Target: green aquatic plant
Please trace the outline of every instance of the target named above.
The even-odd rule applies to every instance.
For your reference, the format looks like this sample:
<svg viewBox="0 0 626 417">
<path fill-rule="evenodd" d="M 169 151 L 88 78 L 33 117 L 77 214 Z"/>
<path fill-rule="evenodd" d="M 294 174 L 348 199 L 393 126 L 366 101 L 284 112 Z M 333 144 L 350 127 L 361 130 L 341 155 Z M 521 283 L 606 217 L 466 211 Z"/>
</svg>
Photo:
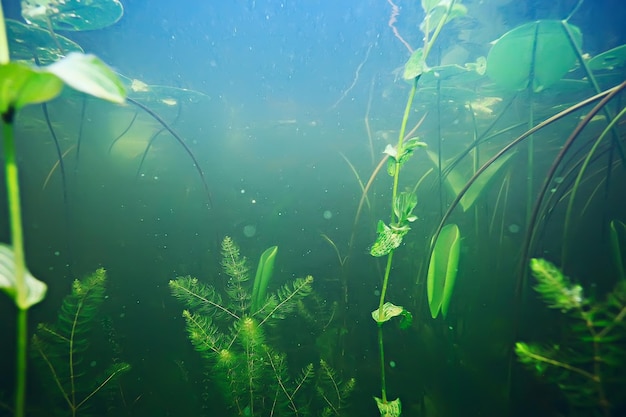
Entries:
<svg viewBox="0 0 626 417">
<path fill-rule="evenodd" d="M 464 212 L 469 211 L 476 201 L 490 189 L 490 187 L 501 174 L 513 154 L 513 153 L 504 156 L 495 162 L 481 175 L 463 195 L 460 201 L 460 204 Z M 458 159 L 449 164 L 449 169 L 447 165 L 441 169 L 444 182 L 454 196 L 458 195 L 469 178 L 463 174 L 459 168 L 456 168 Z M 427 151 L 428 158 L 439 168 L 438 155 L 431 151 Z"/>
<path fill-rule="evenodd" d="M 16 328 L 16 361 L 15 406 L 14 413 L 16 417 L 23 417 L 26 397 L 27 311 L 32 305 L 43 298 L 45 291 L 41 291 L 42 286 L 32 279 L 26 271 L 18 170 L 14 132 L 15 115 L 24 107 L 30 104 L 44 103 L 57 97 L 65 85 L 96 97 L 119 103 L 124 101 L 125 92 L 123 87 L 110 69 L 94 56 L 74 53 L 46 67 L 38 67 L 21 63 L 10 62 L 2 7 L 0 5 L 0 113 L 2 120 L 2 133 L 4 145 L 4 160 L 11 235 L 11 248 L 4 252 L 5 259 L 4 264 L 13 266 L 4 270 L 3 283 L 10 283 L 2 289 L 11 296 L 17 307 Z M 39 296 L 34 298 L 30 295 L 34 286 L 39 287 Z"/>
<path fill-rule="evenodd" d="M 613 410 L 624 405 L 623 391 L 626 387 L 626 379 L 623 374 L 623 367 L 626 361 L 626 281 L 620 280 L 603 302 L 585 297 L 583 286 L 573 282 L 551 263 L 542 259 L 532 259 L 530 265 L 531 270 L 537 281 L 534 289 L 541 297 L 548 307 L 561 311 L 568 318 L 568 333 L 565 339 L 550 345 L 532 344 L 517 342 L 515 346 L 515 352 L 519 360 L 541 377 L 558 385 L 574 411 L 587 415 L 611 416 Z"/>
<path fill-rule="evenodd" d="M 91 1 L 87 4 L 78 0 L 60 1 L 50 1 L 26 0 L 21 2 L 22 16 L 28 25 L 12 20 L 7 20 L 11 58 L 15 62 L 33 64 L 39 67 L 59 61 L 73 52 L 83 52 L 81 46 L 67 38 L 56 33 L 57 30 L 74 32 L 100 29 L 113 25 L 121 19 L 125 9 L 119 0 L 99 0 Z M 40 101 L 42 118 L 52 139 L 57 159 L 44 182 L 44 188 L 54 172 L 59 171 L 62 191 L 67 234 L 71 235 L 70 200 L 65 158 L 73 151 L 76 156 L 77 167 L 86 124 L 87 101 L 85 96 L 80 97 L 80 116 L 75 118 L 78 124 L 75 144 L 63 150 L 58 129 L 51 116 L 48 101 Z M 195 170 L 200 177 L 210 209 L 213 205 L 209 187 L 203 171 L 191 149 L 166 121 L 143 102 L 145 94 L 135 94 L 136 98 L 126 97 L 128 102 L 139 108 L 162 127 L 161 131 L 170 133 L 191 159 Z M 139 169 L 140 169 L 152 142 L 146 148 Z M 69 241 L 67 251 L 71 259 L 72 248 Z M 136 93 L 130 82 L 127 90 Z M 117 80 L 119 87 L 124 90 L 123 85 Z"/>
<path fill-rule="evenodd" d="M 626 248 L 626 224 L 618 220 L 612 220 L 610 223 L 610 233 L 611 253 L 614 265 L 616 269 L 619 279 L 626 280 L 626 268 L 624 264 L 626 257 L 623 253 Z"/>
<path fill-rule="evenodd" d="M 176 278 L 169 283 L 172 294 L 186 306 L 183 314 L 189 339 L 205 361 L 224 398 L 237 415 L 260 416 L 283 415 L 305 415 L 315 410 L 325 410 L 319 415 L 338 416 L 345 406 L 345 402 L 354 385 L 354 380 L 341 381 L 327 363 L 322 361 L 317 369 L 312 364 L 306 365 L 295 378 L 288 370 L 286 354 L 268 340 L 266 333 L 267 327 L 278 328 L 281 321 L 298 307 L 301 301 L 312 293 L 313 277 L 299 278 L 260 298 L 261 290 L 257 290 L 258 305 L 253 309 L 254 288 L 267 287 L 277 247 L 271 247 L 262 254 L 254 284 L 250 285 L 249 269 L 246 258 L 240 255 L 239 247 L 227 236 L 222 243 L 222 267 L 229 280 L 223 291 L 189 276 Z"/>
<path fill-rule="evenodd" d="M 260 257 L 253 285 L 253 288 L 251 296 L 251 310 L 254 314 L 262 306 L 265 300 L 268 286 L 273 274 L 274 263 L 278 250 L 278 246 L 272 246 L 264 251 Z"/>
<path fill-rule="evenodd" d="M 401 413 L 401 402 L 399 398 L 390 401 L 387 397 L 386 376 L 386 363 L 384 351 L 383 324 L 393 317 L 401 316 L 405 319 L 412 316 L 404 309 L 386 300 L 394 252 L 401 244 L 404 237 L 410 229 L 410 223 L 418 218 L 412 213 L 417 204 L 417 197 L 414 192 L 407 191 L 399 192 L 399 176 L 401 169 L 411 157 L 415 150 L 426 145 L 417 138 L 406 138 L 405 133 L 420 78 L 429 71 L 426 61 L 444 25 L 455 18 L 462 16 L 467 12 L 461 1 L 434 0 L 421 2 L 425 16 L 420 28 L 425 35 L 423 46 L 413 51 L 404 68 L 404 79 L 412 84 L 405 108 L 396 145 L 388 144 L 384 152 L 387 157 L 387 172 L 392 177 L 391 216 L 389 224 L 380 219 L 377 226 L 377 237 L 370 249 L 370 255 L 377 257 L 387 256 L 387 260 L 380 295 L 378 308 L 372 312 L 372 317 L 377 324 L 381 379 L 381 397 L 374 397 L 381 416 L 388 417 L 398 417 Z"/>
<path fill-rule="evenodd" d="M 456 224 L 449 224 L 444 227 L 437 238 L 432 251 L 428 270 L 427 283 L 428 301 L 432 318 L 436 318 L 440 312 L 446 318 L 455 284 L 458 267 L 460 251 L 460 244 L 461 238 L 459 229 Z"/>
<path fill-rule="evenodd" d="M 43 386 L 51 392 L 59 394 L 51 409 L 66 409 L 65 413 L 74 417 L 82 413 L 97 396 L 114 385 L 115 381 L 130 369 L 130 364 L 116 360 L 105 368 L 91 358 L 89 337 L 98 321 L 98 314 L 105 299 L 106 272 L 102 268 L 82 279 L 73 281 L 71 294 L 65 297 L 55 323 L 51 324 L 40 323 L 32 338 L 31 349 L 33 355 L 41 365 L 41 373 L 46 375 Z M 92 364 L 98 364 L 98 371 Z"/>
</svg>

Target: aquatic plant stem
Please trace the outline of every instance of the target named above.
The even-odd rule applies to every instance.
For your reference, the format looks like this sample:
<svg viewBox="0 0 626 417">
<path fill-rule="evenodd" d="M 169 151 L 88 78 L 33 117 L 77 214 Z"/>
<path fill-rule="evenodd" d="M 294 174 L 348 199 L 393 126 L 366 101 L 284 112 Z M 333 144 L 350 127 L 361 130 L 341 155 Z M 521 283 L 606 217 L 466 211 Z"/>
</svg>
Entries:
<svg viewBox="0 0 626 417">
<path fill-rule="evenodd" d="M 26 385 L 27 357 L 27 345 L 28 341 L 27 330 L 27 291 L 25 279 L 26 268 L 25 261 L 18 170 L 14 133 L 14 118 L 17 110 L 11 106 L 2 114 L 2 134 L 3 140 L 7 197 L 11 235 L 11 242 L 14 256 L 16 292 L 15 299 L 17 307 L 16 326 L 16 353 L 15 372 L 14 417 L 24 417 L 25 413 Z M 3 9 L 0 3 L 0 65 L 8 64 L 10 60 Z"/>
<path fill-rule="evenodd" d="M 411 107 L 416 92 L 418 80 L 421 76 L 417 76 L 414 80 L 405 109 L 400 131 L 398 143 L 396 149 L 400 150 L 403 144 L 403 141 Z M 394 251 L 392 250 L 388 255 L 387 267 L 386 267 L 379 303 L 379 318 L 382 322 L 383 316 L 383 307 L 385 300 L 391 266 L 392 257 Z M 393 210 L 394 203 L 396 199 L 398 189 L 400 165 L 396 159 L 395 163 L 392 192 L 391 217 L 391 223 L 395 222 L 395 214 Z"/>
<path fill-rule="evenodd" d="M 381 399 L 383 403 L 387 403 L 386 390 L 386 382 L 385 363 L 384 348 L 383 331 L 382 327 L 383 307 L 385 296 L 387 289 L 394 251 L 391 251 L 388 255 L 383 284 L 381 291 L 381 297 L 379 305 L 378 338 L 379 352 L 380 356 L 381 378 Z"/>
<path fill-rule="evenodd" d="M 2 116 L 6 183 L 12 246 L 14 256 L 15 270 L 16 293 L 15 298 L 17 307 L 16 328 L 15 401 L 14 417 L 24 417 L 24 412 L 26 388 L 27 346 L 27 291 L 25 279 L 25 261 L 19 185 L 19 181 L 13 124 L 15 112 L 15 108 L 9 108 Z"/>
<path fill-rule="evenodd" d="M 383 320 L 383 306 L 385 302 L 394 251 L 393 249 L 387 256 L 387 262 L 381 290 L 378 312 L 379 316 L 378 325 L 378 340 L 380 356 L 381 376 L 381 399 L 383 403 L 387 403 L 386 394 L 385 362 L 383 332 L 382 328 Z M 407 123 L 420 76 L 416 76 L 414 80 L 405 109 L 396 150 L 402 149 Z M 391 223 L 395 222 L 395 214 L 393 210 L 394 203 L 396 199 L 399 180 L 400 163 L 396 159 L 395 164 L 393 182 L 391 212 Z"/>
</svg>

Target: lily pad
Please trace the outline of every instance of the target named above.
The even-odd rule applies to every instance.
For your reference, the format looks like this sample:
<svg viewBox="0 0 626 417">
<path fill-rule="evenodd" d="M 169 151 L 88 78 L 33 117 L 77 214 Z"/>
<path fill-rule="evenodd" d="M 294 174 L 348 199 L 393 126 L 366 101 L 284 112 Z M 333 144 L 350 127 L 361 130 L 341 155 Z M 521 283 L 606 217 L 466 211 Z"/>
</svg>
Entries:
<svg viewBox="0 0 626 417">
<path fill-rule="evenodd" d="M 573 68 L 578 58 L 571 44 L 565 25 L 573 35 L 573 40 L 579 48 L 582 43 L 582 35 L 579 28 L 568 23 L 556 20 L 540 20 L 519 26 L 508 32 L 496 41 L 488 55 L 487 62 L 487 73 L 492 80 L 498 84 L 509 89 L 519 91 L 523 90 L 530 86 L 534 92 L 538 92 L 550 86 L 561 79 L 565 74 Z"/>
<path fill-rule="evenodd" d="M 0 244 L 0 289 L 9 295 L 21 309 L 27 309 L 33 305 L 38 303 L 45 298 L 47 287 L 45 283 L 37 279 L 27 270 L 25 272 L 25 287 L 27 294 L 23 305 L 19 305 L 17 293 L 18 292 L 15 274 L 15 257 L 13 249 L 9 246 L 5 244 Z"/>
<path fill-rule="evenodd" d="M 124 11 L 122 3 L 118 0 L 22 0 L 21 4 L 22 10 L 22 16 L 28 23 L 45 28 L 50 24 L 54 30 L 74 31 L 97 30 L 113 25 L 122 17 Z"/>
<path fill-rule="evenodd" d="M 49 30 L 40 28 L 36 26 L 24 24 L 15 20 L 7 19 L 6 24 L 7 35 L 9 42 L 9 46 L 11 61 L 17 61 L 40 65 L 48 65 L 61 59 L 69 52 L 83 52 L 83 50 L 78 44 L 67 38 L 61 35 L 56 34 L 52 36 Z"/>
<path fill-rule="evenodd" d="M 597 71 L 606 70 L 610 71 L 616 68 L 624 67 L 626 64 L 626 45 L 622 45 L 604 52 L 596 56 L 589 60 L 588 64 L 589 68 L 593 71 Z"/>
</svg>

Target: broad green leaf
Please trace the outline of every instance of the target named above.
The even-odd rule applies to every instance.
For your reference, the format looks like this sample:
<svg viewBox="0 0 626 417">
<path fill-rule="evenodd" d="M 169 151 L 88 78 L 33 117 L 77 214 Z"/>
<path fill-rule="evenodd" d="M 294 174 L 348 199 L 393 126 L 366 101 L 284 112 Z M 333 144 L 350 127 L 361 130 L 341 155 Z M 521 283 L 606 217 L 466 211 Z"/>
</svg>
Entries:
<svg viewBox="0 0 626 417">
<path fill-rule="evenodd" d="M 90 54 L 70 53 L 67 57 L 48 66 L 47 70 L 60 78 L 69 86 L 77 90 L 95 97 L 118 103 L 124 103 L 126 92 L 122 83 L 112 70 L 97 57 Z"/>
<path fill-rule="evenodd" d="M 265 301 L 267 289 L 273 273 L 274 264 L 278 249 L 278 246 L 272 246 L 264 251 L 260 257 L 253 285 L 251 305 L 251 311 L 254 313 L 262 306 Z"/>
<path fill-rule="evenodd" d="M 571 45 L 569 37 L 563 25 L 567 25 L 574 38 L 573 42 L 580 48 L 582 43 L 582 36 L 580 28 L 558 20 L 541 20 L 521 25 L 506 33 L 495 42 L 487 57 L 487 73 L 492 80 L 503 87 L 513 90 L 520 91 L 530 86 L 535 93 L 549 87 L 559 80 L 574 67 L 578 56 Z"/>
<path fill-rule="evenodd" d="M 429 306 L 432 318 L 436 318 L 441 310 L 443 317 L 446 317 L 453 292 L 457 275 L 460 250 L 460 232 L 457 224 L 448 224 L 441 231 L 434 246 L 430 261 L 427 279 L 427 289 Z"/>
<path fill-rule="evenodd" d="M 15 266 L 14 253 L 12 248 L 5 244 L 0 244 L 0 290 L 5 291 L 16 304 L 18 303 L 16 279 L 15 274 Z M 47 288 L 46 284 L 35 278 L 27 269 L 25 272 L 25 282 L 27 294 L 24 305 L 17 305 L 22 309 L 27 309 L 33 305 L 43 300 L 46 294 Z"/>
<path fill-rule="evenodd" d="M 611 71 L 617 68 L 626 66 L 626 45 L 620 45 L 620 46 L 613 48 L 598 55 L 589 60 L 588 65 L 592 71 L 597 71 L 604 70 Z"/>
<path fill-rule="evenodd" d="M 71 40 L 57 33 L 52 34 L 48 29 L 22 23 L 8 18 L 6 22 L 7 35 L 9 42 L 10 57 L 11 61 L 21 61 L 29 64 L 42 66 L 47 65 L 60 60 L 70 52 L 84 52 L 78 44 Z"/>
<path fill-rule="evenodd" d="M 379 309 L 374 310 L 371 314 L 373 319 L 378 323 L 383 323 L 391 319 L 391 318 L 399 316 L 404 314 L 405 310 L 402 306 L 397 306 L 390 302 L 386 302 L 383 306 L 382 311 L 382 318 Z"/>
<path fill-rule="evenodd" d="M 419 48 L 413 52 L 411 56 L 405 65 L 403 76 L 404 80 L 412 80 L 421 75 L 425 71 L 426 67 L 424 60 L 423 53 L 423 49 Z"/>
<path fill-rule="evenodd" d="M 469 210 L 480 196 L 489 189 L 489 187 L 498 174 L 514 153 L 510 153 L 504 155 L 490 165 L 473 183 L 460 200 L 460 204 L 464 211 Z M 462 174 L 460 168 L 454 167 L 445 178 L 445 184 L 456 197 L 465 186 L 469 180 L 471 176 Z M 433 152 L 427 151 L 427 155 L 436 167 L 438 162 L 437 154 Z"/>
<path fill-rule="evenodd" d="M 63 82 L 56 76 L 36 67 L 32 67 L 22 63 L 13 63 L 11 62 L 0 66 L 0 113 L 4 114 L 11 106 L 17 110 L 27 105 L 45 102 L 55 98 L 61 91 L 63 87 Z"/>
<path fill-rule="evenodd" d="M 21 0 L 22 16 L 29 24 L 36 25 L 46 29 L 50 27 L 55 30 L 78 31 L 102 29 L 116 23 L 123 15 L 124 10 L 120 0 Z"/>
</svg>

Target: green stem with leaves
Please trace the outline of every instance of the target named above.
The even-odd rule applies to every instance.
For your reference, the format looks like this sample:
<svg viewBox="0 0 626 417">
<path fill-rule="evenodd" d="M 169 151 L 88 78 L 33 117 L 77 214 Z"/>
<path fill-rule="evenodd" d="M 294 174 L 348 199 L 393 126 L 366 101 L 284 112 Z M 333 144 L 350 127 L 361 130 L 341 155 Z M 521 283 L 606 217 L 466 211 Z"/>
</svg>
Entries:
<svg viewBox="0 0 626 417">
<path fill-rule="evenodd" d="M 415 95 L 417 90 L 417 86 L 422 73 L 420 68 L 419 73 L 413 76 L 412 85 L 404 112 L 397 143 L 396 150 L 396 157 L 394 158 L 390 224 L 396 223 L 399 227 L 406 226 L 401 223 L 406 223 L 406 219 L 400 218 L 400 214 L 395 211 L 396 207 L 396 203 L 399 198 L 398 193 L 399 179 L 399 175 L 404 156 L 405 140 L 406 128 Z M 379 301 L 377 326 L 378 324 L 378 341 L 380 358 L 381 380 L 381 399 L 383 404 L 387 404 L 385 363 L 383 329 L 382 328 L 385 318 L 384 308 L 388 286 L 393 257 L 395 249 L 392 249 L 387 255 L 387 261 Z M 431 37 L 429 39 L 430 29 L 426 28 L 425 39 L 425 44 L 422 51 L 419 66 L 426 69 L 426 59 L 448 18 L 455 4 L 455 0 L 452 0 L 447 6 L 446 11 L 439 21 Z M 410 149 L 412 151 L 415 146 Z M 410 212 L 405 214 L 410 215 Z"/>
</svg>

